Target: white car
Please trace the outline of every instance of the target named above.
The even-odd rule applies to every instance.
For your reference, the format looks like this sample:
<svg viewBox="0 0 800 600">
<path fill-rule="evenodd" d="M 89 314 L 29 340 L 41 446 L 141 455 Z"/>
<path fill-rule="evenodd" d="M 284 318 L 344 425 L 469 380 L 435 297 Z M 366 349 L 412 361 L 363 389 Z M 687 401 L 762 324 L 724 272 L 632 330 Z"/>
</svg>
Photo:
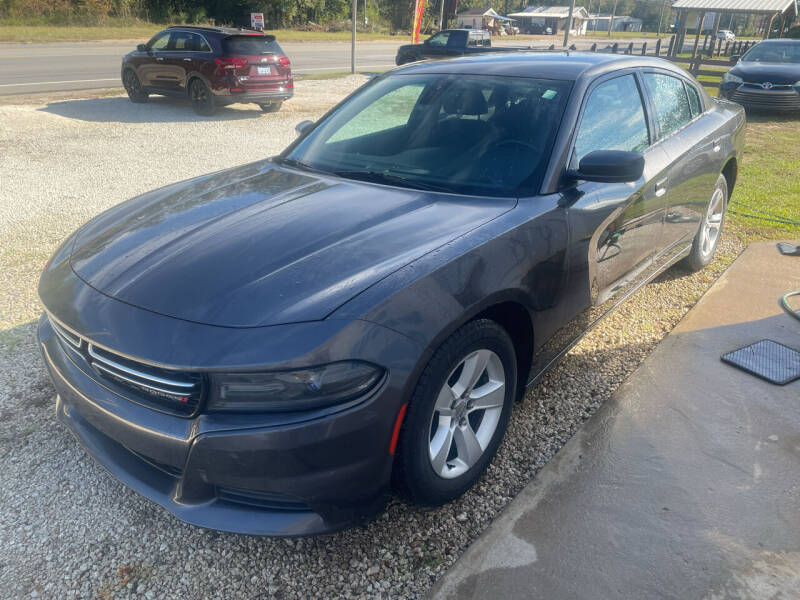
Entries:
<svg viewBox="0 0 800 600">
<path fill-rule="evenodd" d="M 732 31 L 728 30 L 718 30 L 716 37 L 725 41 L 734 41 L 736 37 Z"/>
</svg>

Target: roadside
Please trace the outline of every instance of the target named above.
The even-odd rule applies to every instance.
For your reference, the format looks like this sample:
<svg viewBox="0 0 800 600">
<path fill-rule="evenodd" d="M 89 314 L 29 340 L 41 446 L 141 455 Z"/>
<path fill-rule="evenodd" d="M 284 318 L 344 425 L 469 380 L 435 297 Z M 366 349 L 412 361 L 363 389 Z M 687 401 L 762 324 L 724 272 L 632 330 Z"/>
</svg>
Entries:
<svg viewBox="0 0 800 600">
<path fill-rule="evenodd" d="M 197 117 L 185 103 L 155 97 L 149 104 L 135 105 L 119 94 L 69 100 L 41 97 L 37 104 L 0 105 L 0 263 L 0 435 L 0 554 L 0 598 L 17 598 L 35 593 L 52 597 L 111 597 L 115 596 L 252 598 L 273 595 L 288 598 L 331 596 L 420 598 L 641 362 L 742 250 L 741 225 L 748 225 L 747 236 L 786 236 L 768 223 L 730 219 L 714 262 L 704 272 L 688 275 L 675 268 L 642 289 L 582 341 L 514 411 L 508 434 L 495 461 L 475 488 L 455 502 L 437 509 L 421 509 L 394 497 L 386 513 L 370 524 L 324 538 L 277 540 L 222 534 L 186 526 L 116 482 L 87 456 L 53 417 L 53 390 L 41 364 L 34 339 L 34 325 L 40 310 L 35 288 L 43 264 L 65 236 L 98 213 L 134 195 L 171 182 L 273 155 L 295 138 L 294 125 L 303 119 L 314 119 L 367 79 L 362 76 L 303 82 L 278 114 L 264 114 L 247 104 L 223 108 L 215 118 Z M 772 193 L 772 179 L 800 171 L 800 158 L 791 154 L 790 135 L 800 135 L 800 120 L 777 126 L 771 121 L 748 125 L 748 148 L 735 198 L 752 199 Z M 778 195 L 787 214 L 799 214 L 800 195 L 788 188 Z M 756 163 L 763 166 L 762 176 L 747 178 L 745 172 Z"/>
</svg>

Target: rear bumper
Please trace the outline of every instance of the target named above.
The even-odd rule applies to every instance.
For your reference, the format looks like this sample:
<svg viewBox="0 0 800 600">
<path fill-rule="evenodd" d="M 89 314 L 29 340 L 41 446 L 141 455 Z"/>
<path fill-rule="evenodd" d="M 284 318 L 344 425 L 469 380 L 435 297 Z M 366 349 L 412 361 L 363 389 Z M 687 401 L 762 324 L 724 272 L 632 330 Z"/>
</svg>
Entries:
<svg viewBox="0 0 800 600">
<path fill-rule="evenodd" d="M 40 348 L 57 392 L 57 416 L 97 461 L 125 484 L 189 524 L 238 533 L 277 536 L 299 536 L 329 533 L 375 516 L 384 508 L 393 461 L 387 450 L 394 418 L 393 411 L 378 410 L 386 385 L 354 408 L 305 422 L 262 426 L 254 415 L 252 427 L 234 423 L 229 416 L 204 414 L 189 418 L 161 413 L 123 399 L 84 372 L 58 341 L 46 317 L 41 318 L 38 331 Z"/>
<path fill-rule="evenodd" d="M 284 88 L 277 90 L 230 92 L 223 94 L 215 94 L 215 102 L 219 105 L 224 105 L 236 103 L 259 103 L 282 102 L 293 97 L 293 88 Z"/>
</svg>

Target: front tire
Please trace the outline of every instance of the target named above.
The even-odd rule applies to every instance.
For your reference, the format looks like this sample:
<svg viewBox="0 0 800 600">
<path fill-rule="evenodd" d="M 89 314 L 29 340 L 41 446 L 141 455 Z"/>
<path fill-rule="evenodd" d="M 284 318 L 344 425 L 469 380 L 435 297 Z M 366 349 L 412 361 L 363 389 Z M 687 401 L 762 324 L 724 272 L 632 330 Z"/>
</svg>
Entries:
<svg viewBox="0 0 800 600">
<path fill-rule="evenodd" d="M 701 270 L 710 263 L 719 240 L 724 222 L 728 199 L 728 191 L 727 182 L 724 176 L 720 175 L 716 183 L 698 231 L 693 241 L 692 248 L 689 255 L 682 261 L 682 265 L 688 270 L 694 272 Z"/>
<path fill-rule="evenodd" d="M 414 502 L 426 505 L 440 505 L 456 499 L 474 485 L 493 459 L 506 430 L 516 392 L 517 372 L 514 346 L 507 332 L 494 321 L 482 319 L 465 324 L 441 345 L 424 369 L 411 400 L 400 440 L 398 463 L 399 481 Z"/>
<path fill-rule="evenodd" d="M 123 84 L 131 102 L 136 103 L 147 103 L 149 95 L 145 92 L 138 76 L 134 70 L 129 68 L 124 71 L 123 78 Z"/>
<path fill-rule="evenodd" d="M 195 79 L 191 81 L 189 89 L 189 95 L 192 107 L 196 114 L 203 116 L 212 116 L 216 111 L 216 106 L 214 100 L 213 94 L 206 84 L 201 79 Z"/>
</svg>

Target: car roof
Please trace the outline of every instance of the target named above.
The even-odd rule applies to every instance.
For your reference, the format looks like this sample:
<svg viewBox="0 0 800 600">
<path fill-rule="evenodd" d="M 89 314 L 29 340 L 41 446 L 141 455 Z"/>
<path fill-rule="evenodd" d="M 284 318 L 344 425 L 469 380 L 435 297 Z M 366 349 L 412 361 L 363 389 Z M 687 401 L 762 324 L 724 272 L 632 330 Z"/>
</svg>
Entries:
<svg viewBox="0 0 800 600">
<path fill-rule="evenodd" d="M 685 75 L 684 71 L 667 60 L 652 57 L 629 55 L 565 51 L 558 52 L 546 51 L 514 51 L 468 56 L 448 60 L 420 62 L 392 71 L 407 73 L 440 73 L 535 77 L 551 79 L 576 81 L 581 78 L 593 77 L 611 71 L 634 67 L 657 67 Z"/>
<path fill-rule="evenodd" d="M 175 25 L 167 28 L 168 30 L 177 29 L 195 31 L 206 33 L 216 33 L 228 36 L 229 35 L 272 35 L 265 32 L 257 30 L 245 28 L 219 27 L 206 26 L 188 25 Z"/>
<path fill-rule="evenodd" d="M 774 38 L 772 39 L 762 40 L 756 43 L 761 44 L 786 43 L 787 42 L 800 44 L 800 39 L 784 38 Z"/>
</svg>

